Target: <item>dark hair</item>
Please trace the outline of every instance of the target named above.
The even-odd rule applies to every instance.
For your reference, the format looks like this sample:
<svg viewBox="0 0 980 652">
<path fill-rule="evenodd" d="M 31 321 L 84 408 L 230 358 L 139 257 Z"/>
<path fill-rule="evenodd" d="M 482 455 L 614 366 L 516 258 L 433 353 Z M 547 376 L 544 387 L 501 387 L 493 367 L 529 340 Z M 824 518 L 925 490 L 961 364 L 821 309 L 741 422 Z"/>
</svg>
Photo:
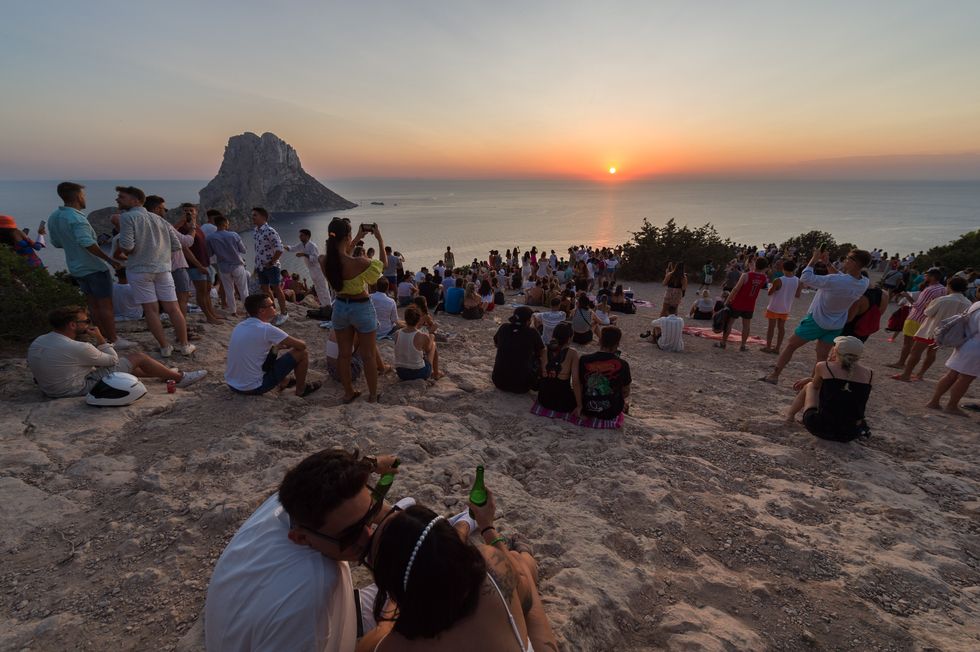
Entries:
<svg viewBox="0 0 980 652">
<path fill-rule="evenodd" d="M 256 317 L 264 302 L 273 300 L 266 293 L 257 293 L 256 294 L 252 294 L 246 297 L 244 301 L 244 307 L 249 316 Z"/>
<path fill-rule="evenodd" d="M 677 305 L 675 304 L 667 304 L 667 306 L 666 306 L 668 314 L 676 314 L 677 312 Z"/>
<path fill-rule="evenodd" d="M 682 282 L 685 271 L 685 265 L 683 261 L 678 262 L 672 270 L 670 275 L 668 279 L 667 278 L 668 283 L 675 283 L 679 286 Z"/>
<path fill-rule="evenodd" d="M 416 327 L 421 320 L 421 313 L 416 305 L 412 304 L 407 307 L 404 314 L 404 319 L 407 325 L 411 327 Z"/>
<path fill-rule="evenodd" d="M 573 330 L 570 323 L 563 321 L 556 325 L 553 330 L 551 339 L 549 343 L 549 349 L 553 350 L 557 350 L 565 346 L 570 341 L 573 334 Z"/>
<path fill-rule="evenodd" d="M 480 590 L 486 578 L 487 566 L 483 556 L 476 547 L 462 541 L 454 528 L 444 519 L 437 520 L 416 552 L 405 590 L 405 572 L 422 532 L 437 515 L 430 509 L 417 504 L 390 517 L 383 530 L 377 546 L 373 573 L 378 589 L 374 612 L 377 621 L 382 622 L 382 611 L 390 596 L 399 605 L 393 628 L 406 639 L 433 638 L 475 611 L 480 598 Z"/>
<path fill-rule="evenodd" d="M 755 262 L 755 267 L 756 271 L 766 269 L 769 265 L 769 260 L 764 257 L 758 257 Z"/>
<path fill-rule="evenodd" d="M 195 208 L 197 207 L 197 205 L 193 203 L 189 202 L 182 202 L 179 206 L 180 209 Z"/>
<path fill-rule="evenodd" d="M 312 237 L 312 234 L 310 230 L 305 228 L 298 231 L 300 232 L 298 233 L 307 235 L 308 237 Z"/>
<path fill-rule="evenodd" d="M 428 315 L 428 299 L 424 296 L 420 295 L 413 298 L 412 302 L 418 309 L 422 315 Z"/>
<path fill-rule="evenodd" d="M 382 275 L 377 281 L 375 287 L 378 292 L 386 293 L 389 288 L 389 284 L 387 279 Z"/>
<path fill-rule="evenodd" d="M 871 260 L 871 256 L 869 252 L 865 250 L 856 249 L 852 249 L 848 255 L 853 257 L 856 261 L 860 263 L 862 267 L 866 267 L 870 264 Z"/>
<path fill-rule="evenodd" d="M 146 196 L 142 190 L 133 186 L 116 186 L 115 190 L 120 193 L 126 194 L 138 200 L 141 204 L 145 202 Z"/>
<path fill-rule="evenodd" d="M 268 219 L 269 215 L 268 211 L 263 207 L 258 206 L 252 208 L 252 212 L 257 213 L 266 219 Z"/>
<path fill-rule="evenodd" d="M 328 237 L 326 244 L 324 267 L 324 273 L 329 283 L 337 292 L 343 288 L 343 274 L 340 249 L 345 239 L 351 235 L 351 226 L 348 220 L 341 218 L 333 218 L 328 227 Z"/>
<path fill-rule="evenodd" d="M 278 489 L 279 501 L 293 522 L 318 530 L 325 524 L 327 514 L 337 508 L 341 503 L 354 497 L 364 488 L 374 467 L 371 462 L 359 457 L 356 450 L 352 453 L 342 449 L 322 450 L 307 457 L 287 472 Z"/>
<path fill-rule="evenodd" d="M 208 211 L 208 216 L 212 218 L 215 226 L 225 225 L 229 222 L 228 218 L 219 212 L 215 211 L 216 215 L 212 217 L 211 215 L 211 211 Z"/>
<path fill-rule="evenodd" d="M 786 272 L 793 272 L 796 268 L 796 262 L 792 260 L 787 260 L 783 262 L 783 270 Z"/>
<path fill-rule="evenodd" d="M 463 288 L 465 285 L 465 278 L 463 277 L 457 277 L 455 280 L 455 287 L 458 288 Z"/>
<path fill-rule="evenodd" d="M 165 203 L 164 198 L 156 195 L 150 195 L 145 198 L 143 205 L 147 211 L 151 211 L 156 208 Z"/>
<path fill-rule="evenodd" d="M 526 325 L 530 322 L 533 316 L 534 312 L 530 307 L 524 306 L 520 306 L 514 310 L 513 314 L 509 320 L 512 324 Z"/>
<path fill-rule="evenodd" d="M 561 302 L 561 297 L 559 296 L 554 296 L 550 301 L 550 307 L 552 308 L 556 308 L 560 306 Z"/>
<path fill-rule="evenodd" d="M 85 308 L 77 305 L 68 306 L 57 308 L 49 312 L 48 317 L 48 321 L 52 328 L 59 330 L 63 328 L 73 321 L 78 314 L 87 312 Z"/>
<path fill-rule="evenodd" d="M 964 278 L 959 276 L 955 276 L 950 279 L 948 283 L 948 287 L 953 291 L 958 293 L 962 293 L 966 291 L 968 284 L 967 280 Z"/>
<path fill-rule="evenodd" d="M 605 349 L 609 349 L 617 347 L 621 340 L 622 334 L 621 330 L 615 326 L 606 326 L 601 330 L 599 343 L 601 348 Z"/>
<path fill-rule="evenodd" d="M 220 210 L 214 209 L 208 209 L 206 212 L 206 216 L 209 218 L 216 218 L 223 215 Z"/>
<path fill-rule="evenodd" d="M 577 298 L 576 303 L 578 309 L 586 309 L 591 307 L 591 302 L 588 297 L 586 293 L 582 292 Z"/>
<path fill-rule="evenodd" d="M 78 195 L 86 186 L 77 183 L 65 181 L 58 184 L 57 189 L 57 194 L 66 204 L 76 199 Z"/>
<path fill-rule="evenodd" d="M 489 282 L 485 277 L 481 283 L 479 289 L 479 293 L 481 296 L 485 296 L 493 291 Z"/>
</svg>

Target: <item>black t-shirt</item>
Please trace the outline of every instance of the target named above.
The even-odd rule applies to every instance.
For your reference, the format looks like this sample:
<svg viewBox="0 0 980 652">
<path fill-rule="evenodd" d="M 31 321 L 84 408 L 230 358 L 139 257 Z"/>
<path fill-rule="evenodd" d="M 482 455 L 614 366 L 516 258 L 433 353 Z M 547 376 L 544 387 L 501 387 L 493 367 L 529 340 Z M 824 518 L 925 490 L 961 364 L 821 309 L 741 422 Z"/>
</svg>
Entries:
<svg viewBox="0 0 980 652">
<path fill-rule="evenodd" d="M 534 328 L 507 323 L 500 327 L 494 337 L 497 348 L 492 377 L 495 386 L 502 390 L 517 393 L 524 393 L 530 390 L 532 380 L 538 373 L 536 363 L 544 346 L 540 335 Z"/>
<path fill-rule="evenodd" d="M 581 382 L 582 400 L 581 415 L 603 419 L 615 419 L 623 410 L 625 403 L 623 396 L 623 388 L 631 383 L 631 377 L 629 364 L 613 353 L 601 351 L 593 354 L 581 356 L 579 362 L 579 374 Z"/>
<path fill-rule="evenodd" d="M 419 294 L 426 298 L 429 309 L 435 308 L 439 300 L 439 292 L 440 286 L 433 282 L 427 281 L 423 281 L 418 285 Z"/>
</svg>

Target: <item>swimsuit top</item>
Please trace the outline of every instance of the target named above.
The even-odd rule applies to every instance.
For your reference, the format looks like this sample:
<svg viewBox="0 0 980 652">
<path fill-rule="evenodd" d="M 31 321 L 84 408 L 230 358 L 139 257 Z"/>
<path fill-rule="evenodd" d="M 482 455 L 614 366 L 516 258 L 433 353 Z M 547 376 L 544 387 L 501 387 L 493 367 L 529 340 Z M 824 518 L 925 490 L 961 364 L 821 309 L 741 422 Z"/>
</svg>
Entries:
<svg viewBox="0 0 980 652">
<path fill-rule="evenodd" d="M 365 290 L 366 285 L 375 284 L 382 274 L 384 264 L 379 260 L 372 260 L 366 269 L 351 279 L 344 279 L 338 294 L 353 296 L 361 295 Z"/>
</svg>

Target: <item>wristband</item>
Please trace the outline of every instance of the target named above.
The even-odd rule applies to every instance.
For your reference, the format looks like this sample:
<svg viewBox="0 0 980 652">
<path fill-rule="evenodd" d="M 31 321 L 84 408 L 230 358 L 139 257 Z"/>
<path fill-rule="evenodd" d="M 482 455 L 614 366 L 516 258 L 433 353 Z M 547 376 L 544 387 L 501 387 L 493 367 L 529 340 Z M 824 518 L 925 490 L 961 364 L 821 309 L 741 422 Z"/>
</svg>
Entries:
<svg viewBox="0 0 980 652">
<path fill-rule="evenodd" d="M 482 529 L 480 532 L 481 535 L 485 535 L 488 530 L 492 530 L 496 528 L 493 524 Z"/>
<path fill-rule="evenodd" d="M 498 543 L 502 542 L 506 542 L 507 540 L 506 538 L 502 536 L 498 536 L 498 537 L 494 539 L 486 545 L 493 546 L 494 546 Z"/>
</svg>

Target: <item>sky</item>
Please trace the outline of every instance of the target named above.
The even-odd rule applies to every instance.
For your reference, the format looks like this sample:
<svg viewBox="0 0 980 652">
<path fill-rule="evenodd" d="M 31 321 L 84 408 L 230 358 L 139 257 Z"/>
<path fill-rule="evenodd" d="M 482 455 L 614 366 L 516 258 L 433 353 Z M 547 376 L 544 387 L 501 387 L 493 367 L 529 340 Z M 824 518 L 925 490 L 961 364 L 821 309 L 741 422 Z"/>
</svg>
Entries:
<svg viewBox="0 0 980 652">
<path fill-rule="evenodd" d="M 245 132 L 273 132 L 296 148 L 305 168 L 319 178 L 567 178 L 618 179 L 762 176 L 980 179 L 980 2 L 833 1 L 815 2 L 601 2 L 331 1 L 252 0 L 193 2 L 14 0 L 4 3 L 0 29 L 0 179 L 208 179 L 216 173 L 228 137 Z"/>
</svg>

